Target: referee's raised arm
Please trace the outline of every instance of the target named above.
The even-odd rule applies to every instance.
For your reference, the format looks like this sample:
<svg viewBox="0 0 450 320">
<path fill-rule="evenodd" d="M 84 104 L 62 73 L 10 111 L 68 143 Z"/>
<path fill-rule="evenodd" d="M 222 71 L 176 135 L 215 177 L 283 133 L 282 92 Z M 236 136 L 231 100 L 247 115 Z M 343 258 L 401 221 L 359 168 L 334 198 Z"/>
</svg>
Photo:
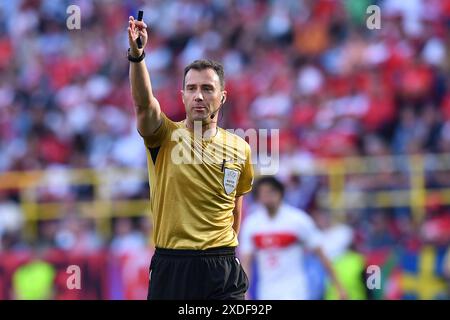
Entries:
<svg viewBox="0 0 450 320">
<path fill-rule="evenodd" d="M 128 29 L 129 47 L 128 58 L 130 61 L 130 73 L 129 71 L 131 91 L 135 107 L 137 119 L 137 126 L 139 131 L 142 136 L 148 136 L 153 134 L 159 126 L 161 122 L 161 109 L 158 101 L 153 95 L 149 72 L 144 61 L 145 55 L 144 49 L 148 40 L 147 25 L 142 21 L 137 21 L 130 15 Z M 138 48 L 136 40 L 140 36 L 143 48 Z"/>
</svg>

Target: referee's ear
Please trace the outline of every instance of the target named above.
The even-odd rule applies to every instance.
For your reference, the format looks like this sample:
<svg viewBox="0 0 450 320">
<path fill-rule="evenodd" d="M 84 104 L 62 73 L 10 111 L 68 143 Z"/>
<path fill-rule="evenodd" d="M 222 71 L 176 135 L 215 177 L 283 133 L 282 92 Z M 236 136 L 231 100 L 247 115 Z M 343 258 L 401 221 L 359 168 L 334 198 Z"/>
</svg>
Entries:
<svg viewBox="0 0 450 320">
<path fill-rule="evenodd" d="M 227 91 L 223 90 L 222 93 L 221 103 L 222 105 L 226 102 L 227 96 Z"/>
<path fill-rule="evenodd" d="M 184 90 L 182 89 L 181 88 L 180 92 L 183 104 L 185 104 L 184 97 Z"/>
</svg>

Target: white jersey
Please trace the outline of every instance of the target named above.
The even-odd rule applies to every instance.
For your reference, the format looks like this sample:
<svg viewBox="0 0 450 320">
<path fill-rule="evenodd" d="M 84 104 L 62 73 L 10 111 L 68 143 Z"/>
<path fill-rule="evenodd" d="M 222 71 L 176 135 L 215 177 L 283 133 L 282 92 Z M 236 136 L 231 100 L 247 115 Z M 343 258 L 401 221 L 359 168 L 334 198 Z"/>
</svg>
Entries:
<svg viewBox="0 0 450 320">
<path fill-rule="evenodd" d="M 264 300 L 302 300 L 308 298 L 307 282 L 303 264 L 304 248 L 315 249 L 321 245 L 321 234 L 308 214 L 301 210 L 283 203 L 275 216 L 272 219 L 264 208 L 258 209 L 249 215 L 244 221 L 241 233 L 240 250 L 242 254 L 254 253 L 256 257 L 258 276 L 257 298 Z"/>
</svg>

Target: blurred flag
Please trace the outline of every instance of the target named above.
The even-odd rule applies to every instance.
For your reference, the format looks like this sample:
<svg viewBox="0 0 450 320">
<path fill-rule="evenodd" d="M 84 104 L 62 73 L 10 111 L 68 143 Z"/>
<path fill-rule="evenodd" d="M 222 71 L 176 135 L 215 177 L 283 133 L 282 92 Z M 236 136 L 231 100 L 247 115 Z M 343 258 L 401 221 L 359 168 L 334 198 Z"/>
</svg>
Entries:
<svg viewBox="0 0 450 320">
<path fill-rule="evenodd" d="M 381 272 L 380 287 L 368 290 L 368 298 L 376 300 L 389 299 L 401 299 L 401 294 L 398 277 L 401 273 L 398 264 L 398 255 L 394 250 L 390 249 L 386 250 L 382 249 L 371 252 L 366 255 L 366 269 L 370 266 L 378 266 Z"/>
<path fill-rule="evenodd" d="M 401 264 L 402 274 L 401 279 L 402 299 L 422 299 L 426 300 L 433 299 L 440 299 L 445 298 L 447 286 L 443 278 L 443 270 L 444 264 L 445 248 L 441 248 L 430 246 L 425 246 L 418 252 L 410 252 L 406 251 L 402 253 Z"/>
<path fill-rule="evenodd" d="M 444 298 L 446 294 L 446 284 L 443 278 L 443 272 L 445 249 L 429 245 L 414 249 L 404 249 L 373 252 L 367 256 L 368 265 L 376 265 L 380 266 L 381 272 L 381 286 L 379 290 L 369 290 L 370 294 L 370 298 L 378 300 L 383 299 L 393 300 L 400 299 L 437 299 Z"/>
</svg>

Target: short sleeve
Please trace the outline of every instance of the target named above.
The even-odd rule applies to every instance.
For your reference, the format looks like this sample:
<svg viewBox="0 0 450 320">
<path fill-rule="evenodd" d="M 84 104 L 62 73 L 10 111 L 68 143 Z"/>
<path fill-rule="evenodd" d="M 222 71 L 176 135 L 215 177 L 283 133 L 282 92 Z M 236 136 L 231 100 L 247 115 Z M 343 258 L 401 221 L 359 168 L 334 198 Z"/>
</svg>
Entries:
<svg viewBox="0 0 450 320">
<path fill-rule="evenodd" d="M 240 175 L 236 193 L 236 196 L 240 196 L 251 191 L 253 183 L 254 175 L 253 164 L 252 166 L 251 159 L 252 159 L 250 146 L 247 143 L 245 144 L 246 148 L 246 158 L 242 171 Z"/>
<path fill-rule="evenodd" d="M 161 123 L 160 125 L 152 135 L 144 136 L 138 131 L 138 132 L 141 136 L 143 139 L 146 146 L 146 147 L 150 148 L 154 148 L 160 146 L 165 141 L 169 138 L 171 125 L 173 122 L 169 119 L 167 117 L 162 111 L 161 114 Z"/>
<path fill-rule="evenodd" d="M 312 219 L 305 213 L 305 215 L 299 230 L 299 237 L 308 249 L 313 250 L 321 247 L 322 241 L 322 233 L 317 227 Z"/>
</svg>

